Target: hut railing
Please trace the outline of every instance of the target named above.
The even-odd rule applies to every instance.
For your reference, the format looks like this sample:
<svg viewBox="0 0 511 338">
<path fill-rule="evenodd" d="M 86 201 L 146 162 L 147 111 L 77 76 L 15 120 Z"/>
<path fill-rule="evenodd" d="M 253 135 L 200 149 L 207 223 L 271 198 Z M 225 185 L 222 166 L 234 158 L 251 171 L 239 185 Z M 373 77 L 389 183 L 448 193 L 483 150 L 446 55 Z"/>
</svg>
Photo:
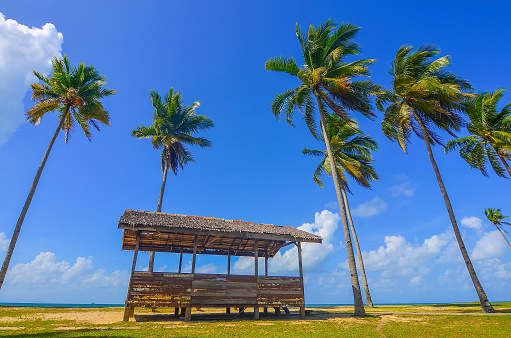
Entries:
<svg viewBox="0 0 511 338">
<path fill-rule="evenodd" d="M 216 306 L 221 307 L 230 306 L 234 307 L 265 306 L 282 306 L 295 307 L 304 305 L 303 277 L 239 275 L 165 273 L 161 272 L 140 272 L 134 271 L 130 285 L 126 305 L 132 307 L 165 307 Z"/>
</svg>

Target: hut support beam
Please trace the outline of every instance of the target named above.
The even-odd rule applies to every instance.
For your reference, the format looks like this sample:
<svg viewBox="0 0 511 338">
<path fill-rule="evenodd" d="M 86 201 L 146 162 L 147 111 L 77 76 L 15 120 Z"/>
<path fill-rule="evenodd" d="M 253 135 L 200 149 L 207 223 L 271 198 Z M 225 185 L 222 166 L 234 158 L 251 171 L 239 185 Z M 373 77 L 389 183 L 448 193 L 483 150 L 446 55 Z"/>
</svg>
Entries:
<svg viewBox="0 0 511 338">
<path fill-rule="evenodd" d="M 230 275 L 231 261 L 231 253 L 229 249 L 228 254 L 228 260 L 227 275 Z M 230 314 L 231 307 L 230 309 L 230 307 L 226 307 L 226 314 Z"/>
<path fill-rule="evenodd" d="M 302 289 L 303 287 L 303 274 L 302 257 L 302 253 L 301 242 L 298 242 L 297 245 L 298 250 L 299 266 L 299 274 L 302 281 Z M 300 305 L 299 316 L 300 314 L 300 319 L 305 319 L 305 304 L 301 304 L 303 305 Z"/>
<path fill-rule="evenodd" d="M 198 235 L 195 235 L 194 240 L 194 244 L 192 262 L 191 273 L 194 274 L 195 272 L 196 260 L 198 241 Z M 190 305 L 188 305 L 185 310 L 185 314 L 184 318 L 185 322 L 187 322 L 191 321 L 191 309 Z"/>
<path fill-rule="evenodd" d="M 178 268 L 178 272 L 180 275 L 182 268 L 183 251 L 183 250 L 181 247 L 180 251 L 179 264 Z M 180 311 L 179 307 L 176 307 L 175 310 L 175 316 L 178 317 L 179 317 L 179 313 Z"/>
<path fill-rule="evenodd" d="M 258 245 L 259 244 L 257 239 L 255 239 L 254 243 L 254 247 L 255 265 L 255 275 L 257 278 L 258 274 L 258 260 L 259 256 Z M 256 304 L 254 308 L 254 319 L 259 319 L 259 307 L 256 299 Z"/>
<path fill-rule="evenodd" d="M 179 265 L 178 269 L 178 273 L 181 273 L 182 265 L 183 254 L 183 250 L 181 247 L 180 252 Z"/>
<path fill-rule="evenodd" d="M 265 255 L 265 275 L 267 278 L 268 274 L 268 250 L 266 250 Z M 269 307 L 265 306 L 263 311 L 264 311 L 265 314 L 269 313 L 268 312 L 268 308 Z"/>
<path fill-rule="evenodd" d="M 131 287 L 133 275 L 135 268 L 137 260 L 139 245 L 140 247 L 140 238 L 141 234 L 140 231 L 137 231 L 136 236 L 136 242 L 131 271 L 126 302 L 127 305 L 129 293 Z M 128 322 L 129 318 L 133 316 L 134 312 L 134 308 L 126 306 L 125 305 L 125 309 L 123 321 Z"/>
<path fill-rule="evenodd" d="M 195 235 L 194 242 L 193 254 L 192 261 L 191 273 L 193 274 L 195 273 L 196 257 L 197 251 L 197 247 L 198 243 L 197 242 L 197 237 L 199 236 Z"/>
</svg>

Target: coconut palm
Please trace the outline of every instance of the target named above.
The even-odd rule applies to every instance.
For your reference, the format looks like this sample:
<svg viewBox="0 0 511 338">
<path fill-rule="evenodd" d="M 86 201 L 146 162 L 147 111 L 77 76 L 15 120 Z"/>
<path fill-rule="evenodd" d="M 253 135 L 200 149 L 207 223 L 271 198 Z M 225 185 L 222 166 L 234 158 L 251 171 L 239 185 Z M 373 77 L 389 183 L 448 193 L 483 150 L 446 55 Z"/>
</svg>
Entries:
<svg viewBox="0 0 511 338">
<path fill-rule="evenodd" d="M 489 176 L 486 170 L 486 163 L 489 162 L 495 173 L 501 177 L 506 177 L 505 170 L 511 178 L 511 169 L 507 161 L 511 159 L 511 102 L 506 105 L 499 113 L 497 110 L 497 104 L 503 96 L 504 89 L 500 89 L 493 92 L 487 92 L 470 99 L 467 112 L 470 121 L 467 124 L 467 130 L 472 135 L 447 142 L 445 150 L 446 153 L 458 148 L 461 156 L 472 168 L 479 169 L 485 176 Z"/>
<path fill-rule="evenodd" d="M 311 25 L 307 33 L 296 24 L 296 33 L 303 53 L 304 65 L 299 68 L 292 57 L 287 58 L 282 56 L 269 59 L 264 66 L 268 70 L 286 73 L 298 79 L 302 83 L 297 87 L 277 95 L 271 106 L 272 111 L 277 120 L 283 113 L 289 125 L 293 126 L 293 119 L 295 111 L 300 111 L 303 115 L 309 130 L 316 139 L 321 139 L 317 132 L 316 118 L 315 114 L 316 106 L 319 112 L 321 131 L 330 161 L 332 175 L 339 205 L 344 232 L 354 298 L 355 315 L 365 315 L 357 272 L 356 265 L 342 192 L 340 188 L 340 180 L 334 167 L 333 153 L 326 130 L 325 114 L 330 110 L 345 120 L 350 120 L 349 111 L 359 112 L 368 117 L 372 117 L 370 97 L 378 87 L 369 80 L 353 80 L 358 76 L 369 76 L 368 65 L 375 61 L 368 59 L 347 62 L 346 58 L 351 55 L 356 55 L 361 52 L 361 48 L 353 39 L 357 34 L 360 28 L 350 24 L 342 24 L 337 26 L 332 20 L 328 20 L 317 27 Z"/>
<path fill-rule="evenodd" d="M 50 77 L 34 71 L 34 75 L 42 82 L 31 84 L 32 92 L 32 99 L 38 101 L 27 113 L 27 120 L 34 125 L 38 125 L 43 117 L 50 112 L 57 111 L 59 123 L 56 130 L 43 157 L 18 220 L 0 272 L 0 289 L 3 283 L 21 228 L 49 154 L 58 135 L 62 129 L 65 133 L 65 143 L 68 142 L 70 133 L 77 125 L 82 129 L 88 139 L 91 139 L 90 126 L 95 127 L 99 131 L 98 121 L 109 126 L 109 113 L 103 106 L 99 99 L 115 94 L 114 90 L 104 88 L 107 79 L 98 73 L 97 69 L 92 66 L 85 66 L 83 63 L 76 67 L 71 67 L 66 56 L 60 59 L 55 57 L 52 61 L 52 69 Z"/>
<path fill-rule="evenodd" d="M 349 123 L 335 115 L 326 115 L 327 125 L 327 130 L 335 160 L 335 164 L 338 175 L 342 181 L 341 188 L 348 218 L 349 224 L 354 240 L 361 272 L 362 280 L 366 298 L 366 306 L 373 307 L 367 280 L 361 251 L 352 218 L 347 197 L 346 191 L 350 191 L 349 186 L 345 172 L 360 185 L 366 188 L 370 188 L 370 181 L 379 179 L 374 169 L 371 151 L 377 151 L 377 143 L 372 137 L 365 135 L 358 127 L 356 123 Z M 328 157 L 325 151 L 313 150 L 305 148 L 301 151 L 306 155 L 324 157 L 314 172 L 314 181 L 323 188 L 321 177 L 325 171 L 331 176 L 331 172 Z"/>
<path fill-rule="evenodd" d="M 462 239 L 450 201 L 431 149 L 431 145 L 442 144 L 440 136 L 433 131 L 434 126 L 454 136 L 453 131 L 459 131 L 462 125 L 462 117 L 458 114 L 465 110 L 468 95 L 462 92 L 471 88 L 470 84 L 465 80 L 453 74 L 442 69 L 450 64 L 450 56 L 445 56 L 437 59 L 433 59 L 439 52 L 438 48 L 432 45 L 425 45 L 414 51 L 412 46 L 402 46 L 398 51 L 389 72 L 393 79 L 393 89 L 379 95 L 376 101 L 377 107 L 386 113 L 382 122 L 382 129 L 385 135 L 393 141 L 397 140 L 404 152 L 413 132 L 425 142 L 430 161 L 433 167 L 450 219 L 459 247 L 480 301 L 483 311 L 488 312 L 494 312 L 478 279 Z"/>
<path fill-rule="evenodd" d="M 509 218 L 509 216 L 505 216 L 501 214 L 501 209 L 493 209 L 489 208 L 491 209 L 485 209 L 484 213 L 489 221 L 497 228 L 507 243 L 511 250 L 511 245 L 510 243 L 504 234 L 504 232 L 507 233 L 507 232 L 502 226 L 502 225 L 506 225 L 511 226 L 511 223 L 507 222 L 504 222 L 503 219 Z"/>
<path fill-rule="evenodd" d="M 202 148 L 211 146 L 211 142 L 205 138 L 191 136 L 201 131 L 210 128 L 214 125 L 212 120 L 202 115 L 196 115 L 195 111 L 201 104 L 197 101 L 190 106 L 185 106 L 179 92 L 175 92 L 172 87 L 162 101 L 162 97 L 155 91 L 150 91 L 153 109 L 153 126 L 140 126 L 133 130 L 130 135 L 140 138 L 150 138 L 154 149 L 162 149 L 161 160 L 163 179 L 160 191 L 157 208 L 157 212 L 161 212 L 162 203 L 167 177 L 167 173 L 170 168 L 176 176 L 179 168 L 183 169 L 185 165 L 190 162 L 194 162 L 193 156 L 185 145 L 197 145 Z M 154 252 L 151 251 L 148 271 L 153 271 L 154 259 Z"/>
</svg>

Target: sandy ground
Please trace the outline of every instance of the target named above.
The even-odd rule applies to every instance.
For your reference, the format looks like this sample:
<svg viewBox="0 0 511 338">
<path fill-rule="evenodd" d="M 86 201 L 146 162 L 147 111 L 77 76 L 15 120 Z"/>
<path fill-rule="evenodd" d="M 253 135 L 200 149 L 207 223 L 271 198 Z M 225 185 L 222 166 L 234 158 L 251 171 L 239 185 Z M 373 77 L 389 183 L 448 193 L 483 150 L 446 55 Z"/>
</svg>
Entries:
<svg viewBox="0 0 511 338">
<path fill-rule="evenodd" d="M 40 308 L 39 311 L 24 315 L 20 318 L 12 317 L 0 317 L 0 322 L 5 323 L 13 323 L 29 319 L 54 320 L 67 320 L 75 322 L 77 326 L 87 324 L 98 325 L 117 324 L 122 325 L 122 321 L 124 312 L 124 308 L 96 309 L 89 309 L 86 311 L 73 311 L 71 308 L 61 312 L 45 312 L 45 308 Z M 399 322 L 423 322 L 427 321 L 427 316 L 436 315 L 489 315 L 478 312 L 467 313 L 449 312 L 460 308 L 452 307 L 448 307 L 440 309 L 429 307 L 417 307 L 412 309 L 418 312 L 395 312 L 385 311 L 385 308 L 379 308 L 383 313 L 372 313 L 373 316 L 381 318 L 380 326 L 390 321 Z M 356 322 L 363 319 L 353 317 L 351 313 L 338 313 L 341 311 L 346 311 L 346 308 L 338 307 L 330 307 L 326 313 L 324 308 L 307 308 L 312 310 L 312 316 L 307 316 L 308 321 L 297 320 L 297 310 L 290 312 L 294 315 L 282 315 L 276 318 L 271 311 L 266 315 L 261 314 L 262 318 L 285 320 L 297 325 L 306 325 L 311 321 L 319 320 L 332 321 L 338 321 L 347 323 L 352 322 Z M 187 326 L 187 323 L 172 315 L 168 315 L 173 311 L 158 310 L 157 314 L 146 310 L 135 309 L 135 318 L 130 318 L 130 321 L 143 322 L 152 321 L 150 322 L 174 326 Z M 192 320 L 196 322 L 226 319 L 226 317 L 222 316 L 221 309 L 206 309 L 198 311 L 192 311 Z M 234 319 L 232 315 L 227 319 L 234 320 L 252 320 L 252 316 L 248 312 L 244 317 Z M 254 322 L 254 325 L 274 325 L 273 323 L 267 322 Z M 506 315 L 511 317 L 511 313 L 498 313 L 490 315 Z M 421 315 L 421 317 L 415 318 L 406 315 Z M 55 329 L 66 330 L 65 326 Z M 9 327 L 3 327 L 4 330 L 9 330 Z"/>
</svg>

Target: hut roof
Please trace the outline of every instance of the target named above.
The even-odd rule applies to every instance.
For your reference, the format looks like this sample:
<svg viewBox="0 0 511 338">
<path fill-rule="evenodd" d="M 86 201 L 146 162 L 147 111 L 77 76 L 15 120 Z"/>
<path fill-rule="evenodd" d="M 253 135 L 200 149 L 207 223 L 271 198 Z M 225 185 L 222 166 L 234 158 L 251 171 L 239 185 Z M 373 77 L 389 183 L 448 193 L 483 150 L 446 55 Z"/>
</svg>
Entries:
<svg viewBox="0 0 511 338">
<path fill-rule="evenodd" d="M 202 217 L 132 210 L 126 209 L 124 213 L 119 220 L 118 228 L 125 230 L 123 248 L 131 250 L 134 248 L 134 231 L 139 230 L 143 231 L 140 249 L 144 251 L 177 252 L 184 249 L 189 250 L 193 245 L 193 240 L 190 245 L 190 239 L 196 235 L 200 237 L 199 253 L 224 254 L 230 253 L 235 255 L 244 256 L 253 255 L 255 240 L 258 239 L 258 247 L 269 256 L 273 256 L 279 249 L 290 242 L 308 242 L 321 243 L 322 239 L 320 236 L 290 227 L 277 226 L 266 224 L 221 219 L 210 217 Z"/>
</svg>

